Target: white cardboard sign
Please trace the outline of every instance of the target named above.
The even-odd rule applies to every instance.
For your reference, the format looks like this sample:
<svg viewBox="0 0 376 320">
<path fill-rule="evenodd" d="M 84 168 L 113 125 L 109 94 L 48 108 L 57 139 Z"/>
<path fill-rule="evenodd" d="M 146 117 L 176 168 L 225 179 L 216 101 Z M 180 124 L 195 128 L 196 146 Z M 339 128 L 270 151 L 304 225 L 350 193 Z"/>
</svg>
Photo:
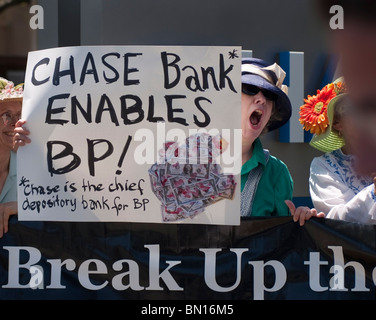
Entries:
<svg viewBox="0 0 376 320">
<path fill-rule="evenodd" d="M 240 108 L 241 76 L 241 47 L 169 46 L 84 46 L 48 49 L 29 53 L 26 74 L 22 118 L 26 119 L 32 143 L 17 150 L 19 220 L 64 221 L 110 221 L 164 223 L 240 224 L 240 179 L 241 157 Z"/>
</svg>

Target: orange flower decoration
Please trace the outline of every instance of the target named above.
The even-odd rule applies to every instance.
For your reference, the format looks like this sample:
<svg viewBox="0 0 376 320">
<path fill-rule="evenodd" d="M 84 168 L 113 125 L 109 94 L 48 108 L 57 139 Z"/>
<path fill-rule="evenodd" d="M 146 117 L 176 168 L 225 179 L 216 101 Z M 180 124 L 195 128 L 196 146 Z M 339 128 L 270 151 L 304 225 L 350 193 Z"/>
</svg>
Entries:
<svg viewBox="0 0 376 320">
<path fill-rule="evenodd" d="M 304 99 L 305 104 L 300 107 L 300 117 L 299 122 L 303 125 L 303 129 L 312 133 L 318 135 L 326 131 L 327 126 L 328 128 L 327 106 L 331 99 L 335 97 L 339 91 L 343 91 L 342 83 L 338 83 L 334 84 L 332 83 L 327 85 L 322 89 L 317 91 L 317 95 L 312 96 L 308 95 L 308 99 Z"/>
</svg>

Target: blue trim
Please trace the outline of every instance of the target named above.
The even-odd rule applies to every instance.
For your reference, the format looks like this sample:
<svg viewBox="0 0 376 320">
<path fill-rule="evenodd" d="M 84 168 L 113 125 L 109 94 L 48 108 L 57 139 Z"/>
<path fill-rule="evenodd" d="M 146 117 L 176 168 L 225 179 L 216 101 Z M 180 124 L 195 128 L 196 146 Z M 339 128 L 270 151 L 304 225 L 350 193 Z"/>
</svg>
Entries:
<svg viewBox="0 0 376 320">
<path fill-rule="evenodd" d="M 304 142 L 309 143 L 311 140 L 313 136 L 313 134 L 312 134 L 308 131 L 304 131 Z"/>
<path fill-rule="evenodd" d="M 283 83 L 288 86 L 290 85 L 290 54 L 289 50 L 284 52 L 280 52 L 279 55 L 279 63 L 282 69 L 286 72 L 286 76 Z M 289 120 L 286 124 L 279 128 L 279 141 L 282 142 L 286 143 L 290 142 L 290 122 Z"/>
<path fill-rule="evenodd" d="M 289 121 L 281 127 L 279 129 L 279 140 L 280 142 L 289 143 L 290 141 L 290 121 Z"/>
<path fill-rule="evenodd" d="M 294 197 L 293 200 L 292 200 L 296 207 L 301 206 L 306 206 L 310 208 L 313 208 L 313 203 L 311 199 L 311 197 Z"/>
<path fill-rule="evenodd" d="M 284 51 L 286 52 L 280 52 L 279 55 L 279 62 L 282 69 L 286 72 L 286 76 L 283 83 L 288 86 L 290 85 L 290 79 L 289 75 L 290 67 L 290 52 L 288 51 Z"/>
</svg>

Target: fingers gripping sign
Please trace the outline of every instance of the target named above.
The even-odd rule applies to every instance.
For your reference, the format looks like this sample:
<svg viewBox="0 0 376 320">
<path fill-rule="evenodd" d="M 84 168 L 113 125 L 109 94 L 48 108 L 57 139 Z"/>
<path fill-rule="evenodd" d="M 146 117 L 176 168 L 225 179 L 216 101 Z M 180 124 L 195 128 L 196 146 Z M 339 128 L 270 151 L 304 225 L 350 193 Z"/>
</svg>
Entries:
<svg viewBox="0 0 376 320">
<path fill-rule="evenodd" d="M 26 124 L 26 120 L 20 119 L 15 125 L 14 133 L 15 132 L 13 139 L 13 145 L 14 151 L 17 151 L 20 146 L 25 146 L 25 145 L 30 143 L 32 141 L 31 140 L 28 136 L 30 133 L 28 129 L 24 126 Z"/>
<path fill-rule="evenodd" d="M 300 205 L 297 209 L 295 206 L 293 202 L 289 200 L 285 200 L 285 202 L 289 209 L 293 218 L 294 223 L 299 221 L 300 226 L 303 226 L 305 222 L 306 221 L 310 219 L 312 217 L 324 218 L 325 216 L 324 212 L 317 213 L 317 210 L 314 208 L 310 209 L 309 207 L 301 206 Z"/>
</svg>

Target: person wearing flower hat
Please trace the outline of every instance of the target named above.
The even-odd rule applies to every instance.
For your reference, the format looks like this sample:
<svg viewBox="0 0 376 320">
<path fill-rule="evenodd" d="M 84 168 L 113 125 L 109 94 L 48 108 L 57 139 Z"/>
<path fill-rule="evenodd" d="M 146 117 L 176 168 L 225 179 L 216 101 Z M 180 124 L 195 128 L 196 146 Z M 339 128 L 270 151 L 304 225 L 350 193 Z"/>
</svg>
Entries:
<svg viewBox="0 0 376 320">
<path fill-rule="evenodd" d="M 295 208 L 292 203 L 287 202 L 295 221 L 299 221 L 301 225 L 312 216 L 324 217 L 364 223 L 376 224 L 375 198 L 374 191 L 375 187 L 371 176 L 362 176 L 356 171 L 355 164 L 354 149 L 357 139 L 356 123 L 351 114 L 352 109 L 343 76 L 332 83 L 327 85 L 314 96 L 308 96 L 300 110 L 300 121 L 304 129 L 315 134 L 311 140 L 310 145 L 323 152 L 322 156 L 314 158 L 311 162 L 309 183 L 311 196 L 314 208 L 303 207 Z"/>
<path fill-rule="evenodd" d="M 260 135 L 277 129 L 286 123 L 291 115 L 291 103 L 286 93 L 288 88 L 282 84 L 285 76 L 283 69 L 276 63 L 271 65 L 260 59 L 252 58 L 242 58 L 242 67 L 241 121 L 242 135 L 242 158 L 241 181 L 241 217 L 260 216 L 286 216 L 290 214 L 284 203 L 284 199 L 292 199 L 293 182 L 287 166 L 280 160 L 270 154 L 268 150 L 263 149 L 260 139 Z"/>
<path fill-rule="evenodd" d="M 23 89 L 22 85 L 14 86 L 13 82 L 12 82 L 0 77 L 0 239 L 8 230 L 8 222 L 11 215 L 17 214 L 17 191 L 16 160 L 16 154 L 13 150 L 13 143 L 15 123 L 20 120 L 23 94 Z"/>
</svg>

